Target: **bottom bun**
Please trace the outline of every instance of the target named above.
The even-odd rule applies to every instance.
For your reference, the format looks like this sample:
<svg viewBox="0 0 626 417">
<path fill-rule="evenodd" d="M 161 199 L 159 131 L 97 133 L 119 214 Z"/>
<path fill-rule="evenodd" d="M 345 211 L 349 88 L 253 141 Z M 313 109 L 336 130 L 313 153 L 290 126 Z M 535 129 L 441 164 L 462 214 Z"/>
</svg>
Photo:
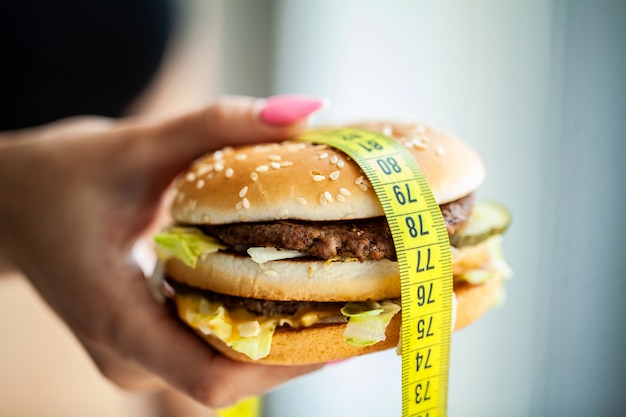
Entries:
<svg viewBox="0 0 626 417">
<path fill-rule="evenodd" d="M 401 312 L 392 318 L 386 330 L 386 340 L 370 346 L 356 346 L 345 343 L 343 336 L 347 324 L 335 324 L 315 325 L 310 327 L 295 329 L 286 326 L 277 328 L 273 335 L 270 353 L 267 357 L 255 361 L 246 355 L 234 350 L 212 334 L 207 335 L 199 331 L 196 332 L 208 343 L 226 356 L 236 361 L 258 363 L 272 365 L 299 365 L 330 362 L 398 347 L 401 330 Z M 463 284 L 455 285 L 456 307 L 456 318 L 454 330 L 459 330 L 484 315 L 494 303 L 502 282 L 502 277 L 498 275 L 479 285 Z"/>
<path fill-rule="evenodd" d="M 316 325 L 310 327 L 295 329 L 287 327 L 277 328 L 273 336 L 270 354 L 266 357 L 255 361 L 246 355 L 232 349 L 214 335 L 206 335 L 198 332 L 207 342 L 226 356 L 237 361 L 257 363 L 272 365 L 300 365 L 330 362 L 349 358 L 388 349 L 395 348 L 398 344 L 401 327 L 401 315 L 397 314 L 390 322 L 386 330 L 386 340 L 370 346 L 356 346 L 345 343 L 343 336 L 346 326 L 345 324 L 338 324 Z"/>
<path fill-rule="evenodd" d="M 501 286 L 504 278 L 501 274 L 495 274 L 492 278 L 479 285 L 474 285 L 467 283 L 454 284 L 454 290 L 457 302 L 456 318 L 454 328 L 455 331 L 459 330 L 470 324 L 482 316 L 496 303 Z"/>
</svg>

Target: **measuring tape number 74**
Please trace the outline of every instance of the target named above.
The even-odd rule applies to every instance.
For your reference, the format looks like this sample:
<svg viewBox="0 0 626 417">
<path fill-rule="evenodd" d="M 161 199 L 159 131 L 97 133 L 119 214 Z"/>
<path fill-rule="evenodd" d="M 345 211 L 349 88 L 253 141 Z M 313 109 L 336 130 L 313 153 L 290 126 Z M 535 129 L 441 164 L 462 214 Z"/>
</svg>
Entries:
<svg viewBox="0 0 626 417">
<path fill-rule="evenodd" d="M 375 132 L 349 128 L 310 131 L 299 139 L 306 141 L 325 144 L 344 152 L 358 164 L 374 188 L 389 224 L 397 254 L 401 284 L 402 308 L 401 350 L 402 358 L 402 416 L 439 417 L 446 415 L 447 393 L 450 344 L 452 329 L 452 304 L 453 290 L 451 257 L 447 232 L 441 212 L 421 171 L 414 159 L 404 147 L 394 139 Z"/>
</svg>

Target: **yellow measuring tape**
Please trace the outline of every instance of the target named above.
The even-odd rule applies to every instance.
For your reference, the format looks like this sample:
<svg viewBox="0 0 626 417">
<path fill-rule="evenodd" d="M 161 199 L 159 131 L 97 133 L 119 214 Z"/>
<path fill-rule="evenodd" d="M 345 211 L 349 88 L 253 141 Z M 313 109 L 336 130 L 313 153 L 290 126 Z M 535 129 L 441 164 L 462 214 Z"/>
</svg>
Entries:
<svg viewBox="0 0 626 417">
<path fill-rule="evenodd" d="M 401 343 L 402 365 L 402 416 L 409 416 L 432 417 L 446 415 L 449 358 L 452 327 L 452 305 L 453 289 L 451 256 L 448 236 L 442 214 L 418 165 L 406 149 L 394 139 L 375 132 L 348 128 L 312 131 L 304 135 L 301 140 L 329 145 L 346 153 L 359 165 L 372 185 L 381 203 L 391 231 L 398 259 L 402 300 L 402 326 Z"/>
<path fill-rule="evenodd" d="M 358 164 L 372 185 L 380 201 L 391 230 L 398 260 L 401 284 L 402 308 L 401 352 L 402 356 L 402 417 L 441 417 L 446 415 L 449 358 L 452 327 L 452 304 L 453 290 L 451 256 L 447 232 L 440 210 L 422 173 L 414 159 L 404 147 L 392 138 L 375 132 L 350 128 L 313 130 L 298 138 L 303 141 L 325 144 L 344 152 Z M 250 399 L 217 413 L 221 417 L 260 417 L 259 399 Z"/>
<path fill-rule="evenodd" d="M 234 405 L 230 407 L 225 408 L 216 410 L 217 417 L 261 417 L 262 413 L 262 397 L 252 397 L 243 400 Z"/>
</svg>

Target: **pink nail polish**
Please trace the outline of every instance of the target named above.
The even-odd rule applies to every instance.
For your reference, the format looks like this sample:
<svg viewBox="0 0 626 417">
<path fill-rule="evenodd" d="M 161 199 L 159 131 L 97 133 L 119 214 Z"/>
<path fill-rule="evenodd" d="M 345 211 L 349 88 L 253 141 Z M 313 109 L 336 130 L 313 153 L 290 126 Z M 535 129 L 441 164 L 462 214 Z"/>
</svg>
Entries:
<svg viewBox="0 0 626 417">
<path fill-rule="evenodd" d="M 286 125 L 294 123 L 303 119 L 316 111 L 326 107 L 327 101 L 322 99 L 305 96 L 293 95 L 280 95 L 266 99 L 264 106 L 260 113 L 260 118 L 265 122 L 272 125 Z"/>
</svg>

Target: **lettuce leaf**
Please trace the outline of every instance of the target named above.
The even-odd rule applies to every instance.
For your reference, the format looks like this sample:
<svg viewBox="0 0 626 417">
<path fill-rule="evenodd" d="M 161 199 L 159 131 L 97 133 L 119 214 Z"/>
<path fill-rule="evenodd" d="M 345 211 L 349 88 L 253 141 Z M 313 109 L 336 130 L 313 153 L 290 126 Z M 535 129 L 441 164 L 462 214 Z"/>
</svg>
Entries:
<svg viewBox="0 0 626 417">
<path fill-rule="evenodd" d="M 186 320 L 192 327 L 196 328 L 205 334 L 213 334 L 223 341 L 230 339 L 233 332 L 232 325 L 226 321 L 228 314 L 227 310 L 221 305 L 212 304 L 202 297 L 193 309 L 188 309 L 186 313 Z"/>
<path fill-rule="evenodd" d="M 154 236 L 154 241 L 158 244 L 161 249 L 160 257 L 174 257 L 181 260 L 190 267 L 195 268 L 199 257 L 205 254 L 216 252 L 227 247 L 218 240 L 212 237 L 205 235 L 200 229 L 192 227 L 172 227 L 159 233 Z"/>
<path fill-rule="evenodd" d="M 260 323 L 259 330 L 257 334 L 249 336 L 243 336 L 239 333 L 239 337 L 233 339 L 231 345 L 233 349 L 250 357 L 251 359 L 256 360 L 263 358 L 269 355 L 272 341 L 272 337 L 277 324 L 277 320 L 272 320 L 264 323 Z"/>
<path fill-rule="evenodd" d="M 368 346 L 385 340 L 385 335 L 386 329 L 393 316 L 401 310 L 401 307 L 395 303 L 388 300 L 384 300 L 379 303 L 371 301 L 365 302 L 355 302 L 347 303 L 340 311 L 349 318 L 344 335 L 345 342 L 356 346 Z"/>
<path fill-rule="evenodd" d="M 499 274 L 507 279 L 513 275 L 513 271 L 504 259 L 501 242 L 501 235 L 496 235 L 488 238 L 485 242 L 486 248 L 488 252 L 488 260 L 480 265 L 473 265 L 454 276 L 455 281 L 464 281 L 474 285 L 479 285 L 491 279 L 494 275 Z"/>
<path fill-rule="evenodd" d="M 194 298 L 187 306 L 184 317 L 186 322 L 192 327 L 207 335 L 212 334 L 237 351 L 246 355 L 255 360 L 266 357 L 270 352 L 273 333 L 278 323 L 278 320 L 259 321 L 247 319 L 234 319 L 228 310 L 219 302 L 211 302 L 204 298 Z"/>
</svg>

